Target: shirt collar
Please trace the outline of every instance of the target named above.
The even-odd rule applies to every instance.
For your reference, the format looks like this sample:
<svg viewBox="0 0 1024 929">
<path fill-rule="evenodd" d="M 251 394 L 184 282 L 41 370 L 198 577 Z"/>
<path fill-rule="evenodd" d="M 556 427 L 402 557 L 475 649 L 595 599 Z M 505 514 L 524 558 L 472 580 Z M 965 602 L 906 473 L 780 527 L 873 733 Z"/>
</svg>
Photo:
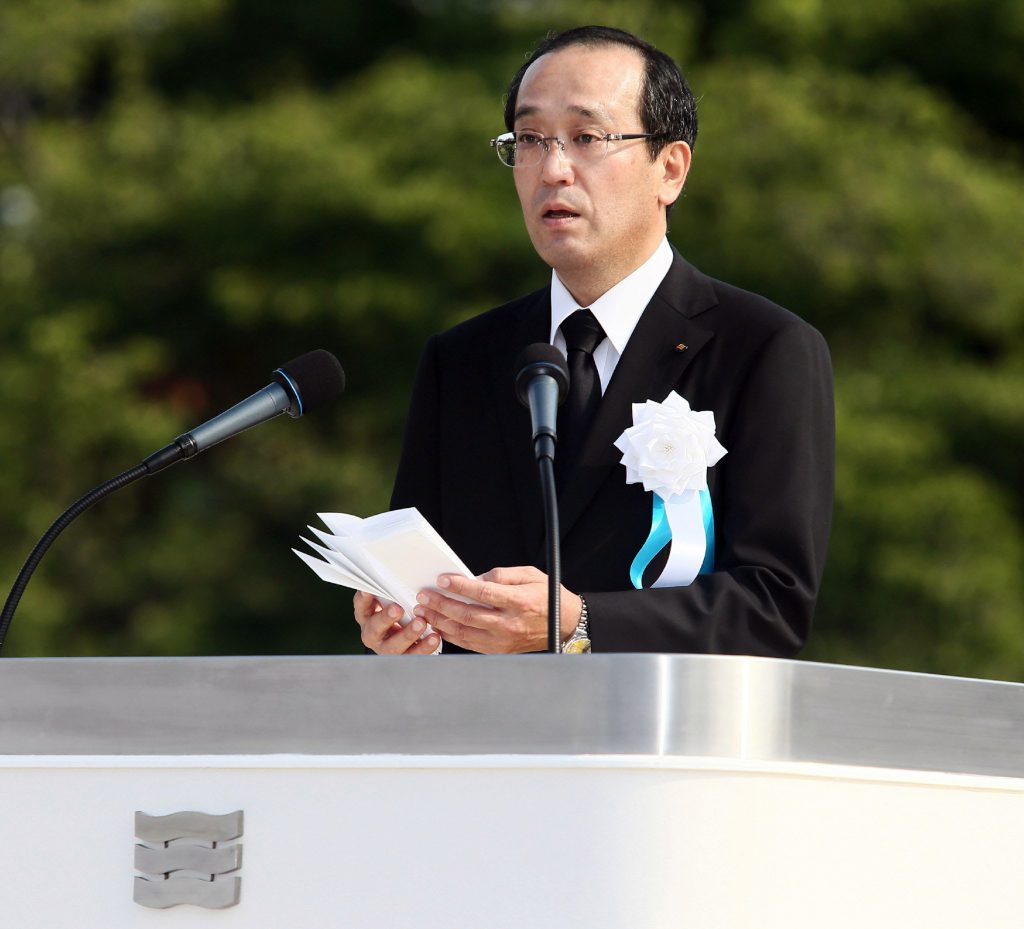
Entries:
<svg viewBox="0 0 1024 929">
<path fill-rule="evenodd" d="M 621 355 L 641 315 L 668 272 L 673 260 L 673 254 L 667 238 L 663 238 L 652 256 L 634 271 L 589 306 L 615 350 Z M 580 307 L 559 278 L 556 272 L 552 271 L 551 292 L 551 318 L 550 341 L 554 344 L 557 331 L 563 321 Z"/>
</svg>

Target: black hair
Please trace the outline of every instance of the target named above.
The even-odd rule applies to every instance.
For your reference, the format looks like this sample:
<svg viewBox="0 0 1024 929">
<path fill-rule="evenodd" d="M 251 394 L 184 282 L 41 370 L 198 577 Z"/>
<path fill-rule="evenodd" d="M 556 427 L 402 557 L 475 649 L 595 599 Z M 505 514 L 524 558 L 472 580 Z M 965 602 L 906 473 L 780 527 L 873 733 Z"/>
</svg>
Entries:
<svg viewBox="0 0 1024 929">
<path fill-rule="evenodd" d="M 643 81 L 640 94 L 639 115 L 644 132 L 651 133 L 648 148 L 652 161 L 668 143 L 680 140 L 694 148 L 698 129 L 696 101 L 676 62 L 669 56 L 645 41 L 625 31 L 610 27 L 591 25 L 569 29 L 547 37 L 539 44 L 512 78 L 507 92 L 504 115 L 506 128 L 511 131 L 514 125 L 518 93 L 526 70 L 541 56 L 574 45 L 594 46 L 607 45 L 621 45 L 635 50 L 643 57 L 645 64 Z"/>
</svg>

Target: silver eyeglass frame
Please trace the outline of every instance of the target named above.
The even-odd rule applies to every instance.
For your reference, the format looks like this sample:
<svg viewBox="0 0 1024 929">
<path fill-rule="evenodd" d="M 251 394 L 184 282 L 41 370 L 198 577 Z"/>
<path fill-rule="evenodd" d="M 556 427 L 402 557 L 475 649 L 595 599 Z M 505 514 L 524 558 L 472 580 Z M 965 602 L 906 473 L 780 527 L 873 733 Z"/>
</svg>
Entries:
<svg viewBox="0 0 1024 929">
<path fill-rule="evenodd" d="M 529 162 L 525 164 L 518 164 L 514 154 L 512 165 L 501 156 L 501 146 L 511 142 L 515 147 L 517 152 L 519 143 L 514 132 L 506 132 L 489 141 L 490 146 L 494 148 L 500 162 L 510 168 L 521 167 L 533 167 L 542 163 L 544 159 L 550 152 L 552 143 L 556 143 L 562 155 L 566 157 L 566 142 L 558 136 L 542 137 L 538 139 L 536 151 L 544 153 L 534 162 Z M 595 141 L 587 145 L 603 143 L 602 154 L 592 161 L 600 161 L 607 155 L 609 142 L 642 139 L 648 139 L 654 137 L 655 133 L 609 133 L 602 136 L 595 136 Z M 573 157 L 571 152 L 568 157 Z"/>
</svg>

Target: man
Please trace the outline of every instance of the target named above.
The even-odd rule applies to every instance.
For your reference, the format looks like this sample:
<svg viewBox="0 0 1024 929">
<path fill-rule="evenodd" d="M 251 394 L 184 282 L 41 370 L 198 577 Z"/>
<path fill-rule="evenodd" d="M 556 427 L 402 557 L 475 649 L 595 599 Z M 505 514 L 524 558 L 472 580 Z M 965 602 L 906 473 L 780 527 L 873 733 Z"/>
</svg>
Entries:
<svg viewBox="0 0 1024 929">
<path fill-rule="evenodd" d="M 824 564 L 832 505 L 834 432 L 830 360 L 822 336 L 797 317 L 759 297 L 706 277 L 673 252 L 666 239 L 668 211 L 682 192 L 697 131 L 693 97 L 674 61 L 630 34 L 602 27 L 582 27 L 545 40 L 512 80 L 504 120 L 513 136 L 496 139 L 500 157 L 511 166 L 528 233 L 539 256 L 554 269 L 550 287 L 483 314 L 429 340 L 419 369 L 391 506 L 417 506 L 479 578 L 441 577 L 438 590 L 422 591 L 413 623 L 400 627 L 401 610 L 359 592 L 353 606 L 365 646 L 378 653 L 418 654 L 442 651 L 519 652 L 544 650 L 547 624 L 542 512 L 528 416 L 513 395 L 514 359 L 525 345 L 545 340 L 562 349 L 596 318 L 598 347 L 570 348 L 588 369 L 596 406 L 568 465 L 559 471 L 563 577 L 561 608 L 563 640 L 580 637 L 584 624 L 594 651 L 678 651 L 793 656 L 806 640 Z M 713 564 L 686 586 L 650 587 L 667 560 L 667 548 L 643 573 L 640 590 L 630 579 L 630 567 L 652 528 L 652 493 L 628 483 L 614 442 L 631 423 L 632 403 L 663 401 L 674 390 L 696 411 L 712 411 L 726 456 L 706 473 L 714 524 Z M 561 412 L 556 466 L 563 452 Z M 428 622 L 436 632 L 420 640 Z"/>
</svg>

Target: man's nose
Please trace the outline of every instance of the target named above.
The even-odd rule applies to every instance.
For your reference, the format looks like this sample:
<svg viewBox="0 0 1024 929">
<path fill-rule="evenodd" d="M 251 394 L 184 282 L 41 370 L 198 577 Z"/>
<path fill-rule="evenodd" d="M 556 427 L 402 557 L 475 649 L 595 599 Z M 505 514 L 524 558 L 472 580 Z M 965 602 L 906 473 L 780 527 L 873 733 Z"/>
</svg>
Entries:
<svg viewBox="0 0 1024 929">
<path fill-rule="evenodd" d="M 574 169 L 572 161 L 566 153 L 564 142 L 557 138 L 551 140 L 542 156 L 541 168 L 542 178 L 545 183 L 569 183 L 574 176 Z"/>
</svg>

